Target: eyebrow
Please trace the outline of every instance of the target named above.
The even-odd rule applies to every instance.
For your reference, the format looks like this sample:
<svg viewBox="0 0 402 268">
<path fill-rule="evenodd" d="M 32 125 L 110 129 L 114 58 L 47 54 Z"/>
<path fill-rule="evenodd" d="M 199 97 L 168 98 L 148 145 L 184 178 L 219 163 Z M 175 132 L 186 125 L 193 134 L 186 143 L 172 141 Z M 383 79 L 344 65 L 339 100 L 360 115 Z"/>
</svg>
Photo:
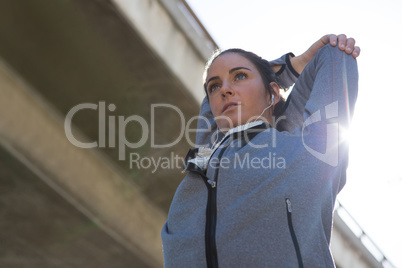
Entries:
<svg viewBox="0 0 402 268">
<path fill-rule="evenodd" d="M 245 69 L 251 71 L 249 68 L 245 67 L 236 67 L 232 69 L 229 71 L 229 75 L 230 74 L 240 69 Z"/>
<path fill-rule="evenodd" d="M 251 71 L 249 68 L 245 67 L 237 67 L 233 68 L 229 70 L 229 74 L 230 74 L 240 69 L 245 69 Z M 219 79 L 219 76 L 215 76 L 213 77 L 212 77 L 209 79 L 208 80 L 206 83 L 207 86 L 211 80 Z"/>
</svg>

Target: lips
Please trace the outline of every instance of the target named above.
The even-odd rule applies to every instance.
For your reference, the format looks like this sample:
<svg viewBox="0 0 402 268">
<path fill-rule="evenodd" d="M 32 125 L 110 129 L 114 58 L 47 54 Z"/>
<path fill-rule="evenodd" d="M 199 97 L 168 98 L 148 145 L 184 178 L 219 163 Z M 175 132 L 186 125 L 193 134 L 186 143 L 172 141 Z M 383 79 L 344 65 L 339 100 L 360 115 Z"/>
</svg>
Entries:
<svg viewBox="0 0 402 268">
<path fill-rule="evenodd" d="M 223 113 L 226 111 L 230 110 L 235 107 L 239 106 L 239 103 L 235 102 L 230 102 L 226 103 L 223 107 L 222 112 Z"/>
</svg>

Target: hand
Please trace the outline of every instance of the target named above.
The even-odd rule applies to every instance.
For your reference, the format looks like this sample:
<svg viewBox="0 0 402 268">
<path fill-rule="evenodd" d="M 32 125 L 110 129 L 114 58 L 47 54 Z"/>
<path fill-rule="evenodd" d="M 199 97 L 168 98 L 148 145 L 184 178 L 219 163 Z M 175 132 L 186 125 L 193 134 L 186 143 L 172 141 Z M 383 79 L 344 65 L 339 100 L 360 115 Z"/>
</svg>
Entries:
<svg viewBox="0 0 402 268">
<path fill-rule="evenodd" d="M 318 50 L 324 46 L 329 43 L 333 46 L 336 46 L 337 42 L 340 50 L 345 51 L 345 53 L 350 54 L 355 58 L 360 55 L 360 48 L 357 46 L 355 46 L 355 40 L 352 38 L 347 38 L 345 34 L 336 35 L 332 34 L 328 34 L 323 36 L 317 41 L 306 51 L 300 55 L 290 59 L 290 61 L 294 69 L 300 74 L 303 70 L 310 60 L 312 60 Z"/>
<path fill-rule="evenodd" d="M 337 36 L 333 34 L 329 34 L 324 36 L 320 39 L 324 44 L 330 43 L 332 47 L 333 46 L 335 47 L 337 43 L 340 50 L 345 51 L 345 53 L 350 54 L 355 58 L 357 58 L 360 54 L 360 47 L 356 46 L 355 45 L 355 39 L 353 38 L 347 38 L 345 34 L 341 34 Z"/>
</svg>

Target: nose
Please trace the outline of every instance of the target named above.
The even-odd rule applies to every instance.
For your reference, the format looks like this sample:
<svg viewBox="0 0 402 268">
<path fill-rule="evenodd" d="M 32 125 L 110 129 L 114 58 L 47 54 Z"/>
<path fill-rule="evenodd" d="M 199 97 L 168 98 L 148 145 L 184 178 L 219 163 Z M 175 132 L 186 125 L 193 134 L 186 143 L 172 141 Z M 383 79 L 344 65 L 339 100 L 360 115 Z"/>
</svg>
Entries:
<svg viewBox="0 0 402 268">
<path fill-rule="evenodd" d="M 225 97 L 229 95 L 234 95 L 234 91 L 233 91 L 228 83 L 224 83 L 221 87 L 221 93 L 222 97 Z"/>
</svg>

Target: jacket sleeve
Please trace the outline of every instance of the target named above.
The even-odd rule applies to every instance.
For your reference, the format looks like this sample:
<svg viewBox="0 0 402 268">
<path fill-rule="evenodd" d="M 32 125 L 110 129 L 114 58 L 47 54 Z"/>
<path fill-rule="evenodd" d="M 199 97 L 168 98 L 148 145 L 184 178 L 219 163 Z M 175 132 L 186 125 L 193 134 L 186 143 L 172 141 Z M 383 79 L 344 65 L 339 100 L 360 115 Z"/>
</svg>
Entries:
<svg viewBox="0 0 402 268">
<path fill-rule="evenodd" d="M 292 87 L 294 85 L 297 81 L 300 75 L 296 72 L 291 63 L 290 60 L 295 55 L 292 53 L 287 53 L 280 58 L 271 62 L 273 64 L 278 65 L 282 65 L 281 69 L 276 73 L 279 82 L 281 86 L 288 89 L 292 86 L 289 94 L 285 103 L 281 109 L 280 115 L 274 119 L 275 124 L 274 127 L 281 131 L 286 131 L 290 132 L 296 128 L 303 126 L 303 115 L 304 109 L 311 92 L 311 88 L 305 87 Z"/>
<path fill-rule="evenodd" d="M 306 127 L 308 124 L 307 120 L 312 120 L 311 124 L 318 120 L 324 124 L 331 123 L 326 121 L 337 121 L 342 128 L 348 128 L 350 123 L 350 119 L 353 113 L 358 91 L 358 72 L 356 59 L 335 47 L 333 47 L 328 44 L 319 50 L 314 58 L 306 67 L 294 87 L 298 91 L 310 91 L 310 95 L 305 105 L 303 115 L 303 127 Z"/>
<path fill-rule="evenodd" d="M 197 124 L 196 141 L 196 147 L 211 147 L 214 142 L 216 138 L 217 132 L 217 125 L 212 114 L 207 97 L 204 97 L 201 106 L 198 120 Z"/>
<path fill-rule="evenodd" d="M 281 67 L 277 73 L 276 71 L 276 75 L 279 83 L 283 88 L 290 88 L 296 82 L 299 75 L 294 69 L 290 62 L 291 58 L 295 57 L 293 53 L 287 53 L 279 58 L 270 62 L 271 66 L 280 65 Z"/>
<path fill-rule="evenodd" d="M 343 186 L 346 176 L 346 170 L 348 162 L 348 142 L 341 139 L 343 131 L 349 128 L 357 97 L 358 89 L 358 71 L 356 59 L 335 47 L 333 47 L 328 44 L 319 50 L 313 59 L 305 68 L 294 87 L 302 91 L 310 89 L 310 95 L 304 107 L 302 126 L 294 130 L 294 134 L 299 133 L 305 149 L 321 161 L 333 167 L 338 167 L 342 171 L 341 180 Z"/>
</svg>

